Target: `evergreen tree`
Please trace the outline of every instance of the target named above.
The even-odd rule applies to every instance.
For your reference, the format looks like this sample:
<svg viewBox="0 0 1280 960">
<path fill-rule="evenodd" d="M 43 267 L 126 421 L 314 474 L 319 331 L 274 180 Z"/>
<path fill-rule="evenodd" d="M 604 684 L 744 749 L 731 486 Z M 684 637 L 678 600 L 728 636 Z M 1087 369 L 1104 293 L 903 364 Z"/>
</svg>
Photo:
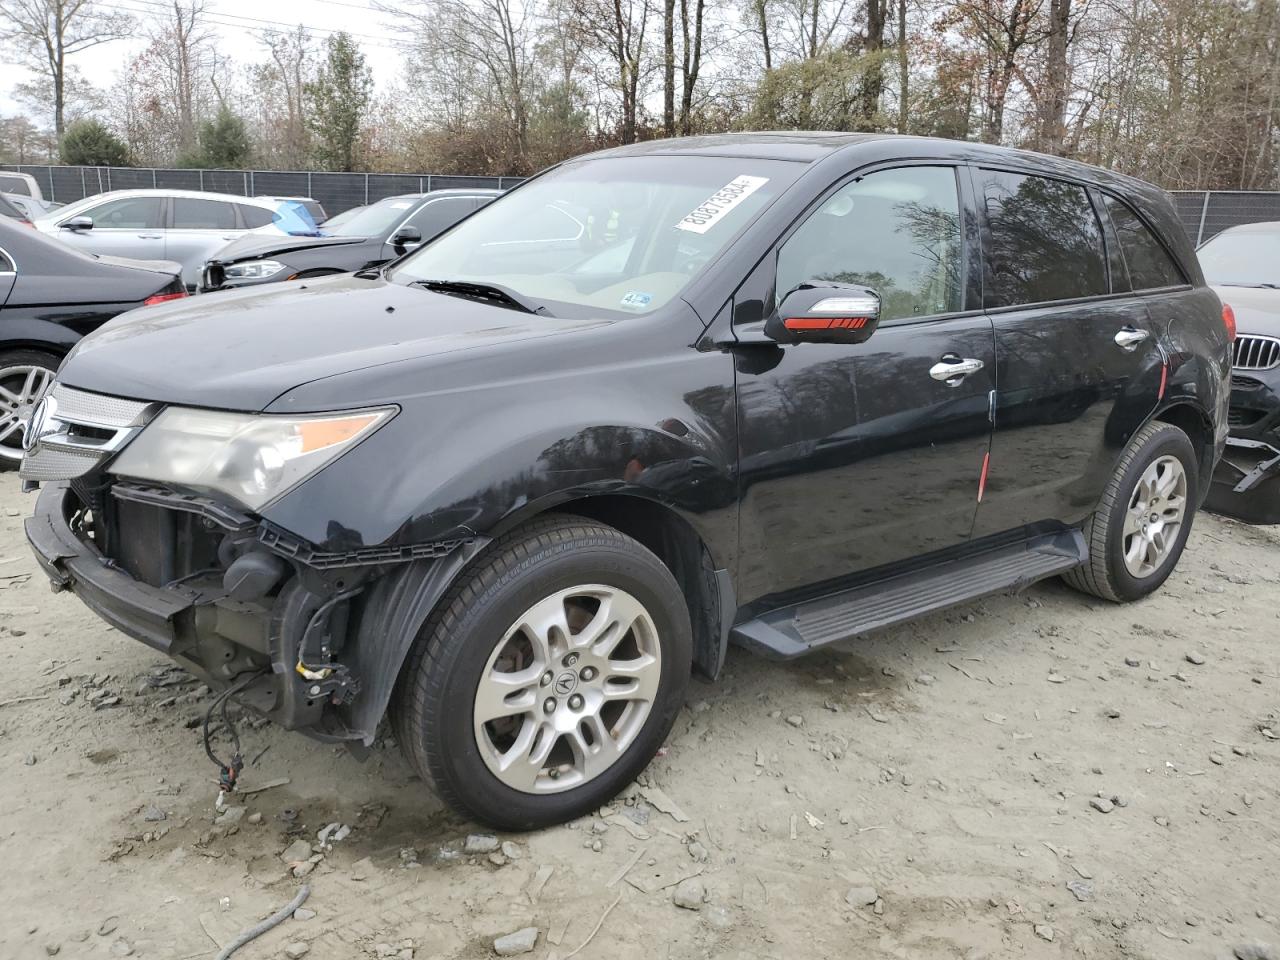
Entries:
<svg viewBox="0 0 1280 960">
<path fill-rule="evenodd" d="M 360 125 L 372 97 L 373 79 L 364 57 L 349 35 L 340 31 L 328 37 L 326 58 L 315 80 L 305 86 L 310 110 L 306 121 L 313 135 L 314 162 L 322 169 L 348 171 L 355 169 L 359 155 Z"/>
<path fill-rule="evenodd" d="M 105 166 L 129 166 L 128 149 L 124 142 L 99 121 L 92 119 L 76 120 L 68 126 L 62 140 L 60 154 L 63 162 L 72 165 Z"/>
</svg>

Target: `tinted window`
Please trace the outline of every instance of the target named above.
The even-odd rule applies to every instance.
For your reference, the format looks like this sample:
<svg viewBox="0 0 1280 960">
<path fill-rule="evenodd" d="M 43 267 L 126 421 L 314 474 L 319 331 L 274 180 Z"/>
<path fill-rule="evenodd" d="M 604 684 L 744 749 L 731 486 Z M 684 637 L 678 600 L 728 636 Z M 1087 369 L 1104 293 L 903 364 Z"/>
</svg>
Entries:
<svg viewBox="0 0 1280 960">
<path fill-rule="evenodd" d="M 25 178 L 11 175 L 7 176 L 0 174 L 0 191 L 19 194 L 25 196 L 33 196 L 29 183 Z"/>
<path fill-rule="evenodd" d="M 1077 185 L 1047 178 L 984 170 L 978 171 L 980 197 L 984 198 L 990 235 L 987 262 L 990 279 L 986 293 L 986 304 L 993 307 L 1036 303 L 1106 294 L 1108 289 L 1101 229 L 1085 188 Z"/>
<path fill-rule="evenodd" d="M 433 238 L 477 208 L 477 202 L 472 198 L 445 198 L 428 202 L 409 218 L 408 224 L 417 228 L 421 233 L 424 241 Z"/>
<path fill-rule="evenodd" d="M 95 229 L 159 229 L 163 227 L 162 214 L 162 200 L 157 197 L 130 197 L 114 200 L 88 209 L 81 214 L 93 218 Z"/>
<path fill-rule="evenodd" d="M 885 320 L 958 311 L 962 306 L 960 223 L 955 174 L 951 168 L 918 167 L 872 173 L 839 190 L 802 224 L 779 251 L 776 290 L 779 298 L 802 283 L 820 281 L 866 285 L 881 294 L 881 317 Z"/>
<path fill-rule="evenodd" d="M 174 229 L 216 229 L 233 230 L 237 228 L 234 203 L 180 197 L 173 200 L 174 210 Z"/>
<path fill-rule="evenodd" d="M 253 229 L 266 226 L 273 222 L 274 212 L 270 209 L 241 204 L 237 207 L 246 228 Z"/>
<path fill-rule="evenodd" d="M 2 251 L 0 251 L 0 273 L 10 273 L 15 271 L 15 267 L 11 259 Z"/>
<path fill-rule="evenodd" d="M 1150 289 L 1178 285 L 1184 282 L 1176 266 L 1158 240 L 1138 217 L 1125 203 L 1109 196 L 1104 196 L 1104 202 L 1113 223 L 1124 258 L 1126 262 L 1133 290 Z"/>
<path fill-rule="evenodd" d="M 14 219 L 27 219 L 25 212 L 14 202 L 5 197 L 0 196 L 0 215 Z"/>
</svg>

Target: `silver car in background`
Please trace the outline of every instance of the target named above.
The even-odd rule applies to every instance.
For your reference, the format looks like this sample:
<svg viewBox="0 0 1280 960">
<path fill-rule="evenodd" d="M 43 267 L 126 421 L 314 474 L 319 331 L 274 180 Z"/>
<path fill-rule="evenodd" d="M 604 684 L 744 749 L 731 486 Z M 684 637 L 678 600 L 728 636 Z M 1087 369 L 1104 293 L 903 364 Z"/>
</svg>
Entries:
<svg viewBox="0 0 1280 960">
<path fill-rule="evenodd" d="M 273 200 L 194 191 L 143 189 L 98 194 L 64 206 L 34 221 L 35 228 L 85 252 L 136 259 L 176 261 L 181 264 L 184 283 L 192 290 L 198 283 L 203 263 L 221 248 L 252 230 L 284 233 L 273 225 L 282 203 Z"/>
</svg>

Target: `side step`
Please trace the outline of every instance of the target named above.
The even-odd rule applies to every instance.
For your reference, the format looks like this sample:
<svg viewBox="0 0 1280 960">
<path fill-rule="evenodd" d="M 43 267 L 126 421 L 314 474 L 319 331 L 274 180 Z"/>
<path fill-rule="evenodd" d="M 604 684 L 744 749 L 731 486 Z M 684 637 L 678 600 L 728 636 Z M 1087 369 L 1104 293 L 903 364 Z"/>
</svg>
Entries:
<svg viewBox="0 0 1280 960">
<path fill-rule="evenodd" d="M 996 592 L 1021 589 L 1037 581 L 1071 569 L 1085 562 L 1088 555 L 1081 531 L 1070 530 L 901 574 L 828 596 L 783 607 L 732 627 L 731 639 L 772 658 L 793 658 L 830 643 L 850 638 Z"/>
</svg>

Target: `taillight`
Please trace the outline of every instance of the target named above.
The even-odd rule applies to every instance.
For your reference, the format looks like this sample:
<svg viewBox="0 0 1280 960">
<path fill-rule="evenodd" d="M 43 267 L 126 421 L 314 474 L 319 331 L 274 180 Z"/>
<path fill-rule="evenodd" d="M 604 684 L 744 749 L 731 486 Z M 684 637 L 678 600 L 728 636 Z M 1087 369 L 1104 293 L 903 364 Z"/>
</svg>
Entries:
<svg viewBox="0 0 1280 960">
<path fill-rule="evenodd" d="M 143 306 L 157 305 L 158 304 L 187 297 L 187 293 L 183 291 L 179 292 L 153 295 L 147 298 L 143 301 Z"/>
<path fill-rule="evenodd" d="M 1229 341 L 1234 341 L 1237 335 L 1236 322 L 1234 312 L 1232 308 L 1229 304 L 1224 303 L 1222 310 L 1222 319 Z"/>
</svg>

